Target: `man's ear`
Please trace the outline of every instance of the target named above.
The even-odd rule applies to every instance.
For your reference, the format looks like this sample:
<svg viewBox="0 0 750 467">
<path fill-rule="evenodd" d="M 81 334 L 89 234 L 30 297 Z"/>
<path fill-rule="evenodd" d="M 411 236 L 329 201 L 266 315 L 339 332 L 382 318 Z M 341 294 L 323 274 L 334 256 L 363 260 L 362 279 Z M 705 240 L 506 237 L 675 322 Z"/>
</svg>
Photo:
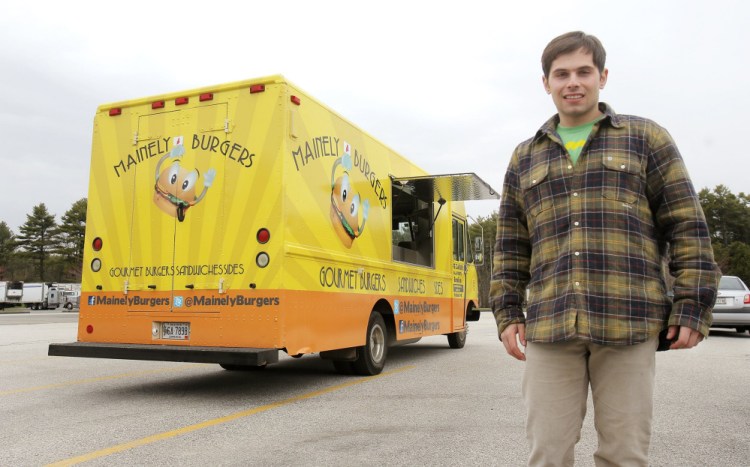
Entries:
<svg viewBox="0 0 750 467">
<path fill-rule="evenodd" d="M 607 81 L 608 75 L 608 69 L 606 68 L 605 67 L 601 74 L 600 79 L 600 86 L 599 84 L 600 89 L 604 89 L 605 86 Z"/>
<path fill-rule="evenodd" d="M 543 75 L 542 77 L 543 85 L 544 88 L 547 94 L 550 94 L 551 92 L 548 82 L 548 81 L 547 77 Z"/>
</svg>

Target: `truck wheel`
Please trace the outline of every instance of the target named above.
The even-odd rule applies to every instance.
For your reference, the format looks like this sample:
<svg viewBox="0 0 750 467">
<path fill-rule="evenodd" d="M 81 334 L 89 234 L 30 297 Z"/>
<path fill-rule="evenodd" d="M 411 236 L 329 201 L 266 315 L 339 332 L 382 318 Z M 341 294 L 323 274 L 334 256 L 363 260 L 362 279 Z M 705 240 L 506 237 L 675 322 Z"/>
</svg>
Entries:
<svg viewBox="0 0 750 467">
<path fill-rule="evenodd" d="M 72 302 L 69 302 L 64 305 L 65 309 L 70 310 L 68 311 L 72 310 L 73 306 Z"/>
<path fill-rule="evenodd" d="M 468 324 L 463 331 L 448 334 L 447 337 L 450 348 L 455 349 L 460 349 L 464 347 L 466 342 L 468 326 Z"/>
<path fill-rule="evenodd" d="M 257 371 L 265 369 L 267 365 L 266 364 L 258 366 L 246 365 L 222 364 L 220 364 L 221 368 L 222 368 L 228 371 Z"/>
<path fill-rule="evenodd" d="M 364 346 L 357 348 L 357 357 L 355 361 L 351 362 L 356 374 L 367 376 L 377 375 L 383 371 L 387 355 L 387 330 L 383 319 L 379 312 L 373 311 L 370 316 L 366 336 L 366 342 Z"/>
</svg>

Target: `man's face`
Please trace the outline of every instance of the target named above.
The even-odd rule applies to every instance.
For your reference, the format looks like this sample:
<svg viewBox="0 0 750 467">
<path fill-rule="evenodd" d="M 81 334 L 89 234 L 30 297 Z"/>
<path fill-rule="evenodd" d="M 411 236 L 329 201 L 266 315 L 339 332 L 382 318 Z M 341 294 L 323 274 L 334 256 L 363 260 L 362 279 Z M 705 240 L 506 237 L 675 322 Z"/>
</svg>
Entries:
<svg viewBox="0 0 750 467">
<path fill-rule="evenodd" d="M 580 49 L 575 52 L 559 56 L 552 62 L 549 77 L 543 77 L 544 86 L 547 92 L 551 94 L 559 115 L 561 125 L 571 127 L 587 123 L 595 119 L 600 113 L 598 108 L 599 96 L 599 90 L 605 87 L 608 71 L 606 67 L 601 74 L 594 63 L 592 54 Z"/>
</svg>

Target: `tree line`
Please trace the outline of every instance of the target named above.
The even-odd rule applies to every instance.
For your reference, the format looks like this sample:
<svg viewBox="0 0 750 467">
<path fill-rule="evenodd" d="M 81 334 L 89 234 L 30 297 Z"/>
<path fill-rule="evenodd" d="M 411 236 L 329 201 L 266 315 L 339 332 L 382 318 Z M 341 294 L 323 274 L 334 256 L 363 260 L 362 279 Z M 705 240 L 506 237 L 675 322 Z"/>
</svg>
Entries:
<svg viewBox="0 0 750 467">
<path fill-rule="evenodd" d="M 743 193 L 736 195 L 723 185 L 719 185 L 712 191 L 705 187 L 699 193 L 699 199 L 709 227 L 715 259 L 723 275 L 739 276 L 750 287 L 750 195 Z M 484 235 L 484 263 L 478 267 L 480 302 L 480 307 L 490 307 L 489 296 L 489 287 L 492 268 L 492 258 L 496 234 L 497 212 L 487 217 L 479 216 L 476 223 L 472 224 L 469 229 L 471 238 Z"/>
<path fill-rule="evenodd" d="M 31 214 L 27 214 L 27 219 L 16 234 L 4 221 L 0 221 L 0 280 L 13 280 L 33 282 L 80 282 L 82 267 L 86 219 L 87 199 L 84 198 L 73 203 L 70 209 L 63 214 L 59 223 L 55 220 L 55 216 L 49 212 L 44 203 L 34 206 Z"/>
</svg>

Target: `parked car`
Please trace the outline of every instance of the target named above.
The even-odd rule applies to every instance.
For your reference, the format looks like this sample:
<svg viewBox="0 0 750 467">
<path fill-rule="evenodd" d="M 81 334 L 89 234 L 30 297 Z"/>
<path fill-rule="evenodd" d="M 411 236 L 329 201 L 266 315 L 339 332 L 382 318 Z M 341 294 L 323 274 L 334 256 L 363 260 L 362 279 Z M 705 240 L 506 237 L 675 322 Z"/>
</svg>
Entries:
<svg viewBox="0 0 750 467">
<path fill-rule="evenodd" d="M 713 311 L 713 322 L 712 327 L 719 328 L 735 328 L 737 332 L 750 332 L 750 290 L 744 282 L 737 276 L 723 276 L 720 280 L 717 299 Z"/>
</svg>

